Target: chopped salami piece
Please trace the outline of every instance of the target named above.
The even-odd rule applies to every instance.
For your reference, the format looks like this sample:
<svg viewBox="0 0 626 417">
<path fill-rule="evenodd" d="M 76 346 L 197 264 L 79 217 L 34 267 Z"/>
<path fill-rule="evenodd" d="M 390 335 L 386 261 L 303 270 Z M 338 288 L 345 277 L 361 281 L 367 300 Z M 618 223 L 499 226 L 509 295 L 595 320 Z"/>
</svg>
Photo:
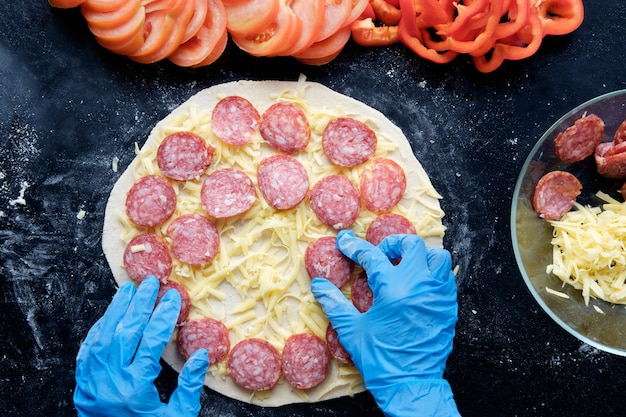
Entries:
<svg viewBox="0 0 626 417">
<path fill-rule="evenodd" d="M 204 266 L 211 262 L 218 252 L 220 241 L 219 233 L 216 227 L 210 220 L 203 216 L 196 214 L 188 214 L 176 218 L 167 228 L 167 233 L 171 236 L 173 245 L 172 250 L 175 257 L 182 262 L 195 266 Z"/>
<path fill-rule="evenodd" d="M 364 123 L 352 118 L 346 117 L 341 117 L 329 122 L 324 131 L 322 137 L 322 146 L 327 157 L 336 165 L 347 167 L 353 167 L 362 164 L 376 154 L 377 138 L 375 132 Z"/>
<path fill-rule="evenodd" d="M 366 233 L 366 240 L 374 245 L 380 244 L 385 237 L 395 234 L 416 234 L 416 230 L 413 224 L 408 219 L 401 215 L 394 213 L 386 213 L 376 218 L 369 226 Z"/>
<path fill-rule="evenodd" d="M 180 326 L 184 324 L 188 317 L 190 310 L 191 306 L 191 302 L 189 294 L 186 288 L 182 285 L 175 281 L 169 280 L 166 282 L 161 282 L 157 297 L 157 304 L 165 294 L 165 293 L 171 289 L 178 291 L 181 299 L 181 306 L 179 315 L 177 321 L 177 325 Z"/>
<path fill-rule="evenodd" d="M 172 185 L 165 179 L 156 175 L 149 175 L 141 178 L 135 182 L 127 193 L 126 204 L 126 209 L 129 219 L 139 226 L 149 228 L 160 225 L 172 216 L 176 207 L 176 193 Z"/>
<path fill-rule="evenodd" d="M 327 236 L 319 238 L 310 244 L 309 244 L 306 250 L 304 259 L 307 272 L 311 279 L 318 277 L 326 278 L 339 288 L 346 284 L 350 280 L 352 272 L 354 268 L 354 262 L 343 254 L 336 246 L 336 237 L 332 236 Z"/>
<path fill-rule="evenodd" d="M 355 185 L 346 177 L 339 175 L 332 175 L 323 178 L 314 185 L 310 193 L 310 197 L 311 208 L 322 223 L 337 230 L 347 228 L 355 222 L 360 212 L 361 204 L 359 193 Z"/>
<path fill-rule="evenodd" d="M 236 383 L 244 388 L 254 391 L 263 391 L 272 389 L 278 382 L 282 373 L 282 367 L 280 354 L 275 347 L 265 340 L 256 338 L 250 338 L 241 341 L 235 345 L 228 356 L 227 365 L 228 374 L 233 380 Z"/>
<path fill-rule="evenodd" d="M 353 305 L 361 312 L 365 312 L 369 310 L 373 303 L 373 293 L 369 285 L 367 275 L 365 271 L 363 271 L 358 275 L 356 276 L 352 284 L 351 289 L 351 297 Z"/>
<path fill-rule="evenodd" d="M 227 218 L 242 214 L 252 207 L 256 199 L 256 194 L 254 185 L 251 180 L 243 171 L 233 168 L 223 168 L 212 173 L 207 177 L 203 184 L 201 191 L 201 198 L 202 206 L 206 212 L 215 218 Z"/>
<path fill-rule="evenodd" d="M 170 276 L 172 269 L 172 260 L 167 247 L 161 238 L 154 234 L 146 233 L 134 237 L 126 246 L 123 257 L 124 262 L 124 266 L 131 279 L 140 282 L 150 275 L 153 275 L 162 282 Z"/>
<path fill-rule="evenodd" d="M 594 114 L 590 114 L 580 118 L 571 126 L 564 131 L 558 134 L 555 140 L 555 151 L 558 158 L 565 162 L 572 163 L 581 161 L 594 153 L 597 146 L 602 140 L 604 136 L 604 129 L 605 125 L 602 119 Z"/>
<path fill-rule="evenodd" d="M 385 158 L 375 158 L 372 164 L 365 168 L 362 172 L 361 177 L 360 192 L 365 208 L 375 213 L 383 213 L 388 211 L 399 203 L 403 197 L 406 190 L 406 177 L 403 168 L 392 160 Z"/>
<path fill-rule="evenodd" d="M 626 120 L 624 120 L 617 129 L 614 135 L 613 142 L 614 145 L 618 145 L 618 144 L 626 142 Z"/>
<path fill-rule="evenodd" d="M 288 154 L 294 154 L 305 149 L 310 140 L 311 132 L 308 120 L 303 110 L 297 104 L 286 102 L 280 102 L 272 105 L 263 113 L 260 123 L 260 131 L 261 135 L 266 142 L 275 149 Z"/>
<path fill-rule="evenodd" d="M 603 142 L 596 148 L 595 157 L 598 173 L 606 178 L 619 179 L 626 178 L 626 149 L 624 149 L 626 142 L 615 145 L 611 142 Z"/>
<path fill-rule="evenodd" d="M 159 146 L 157 153 L 157 164 L 164 175 L 169 178 L 178 181 L 185 181 L 199 178 L 205 171 L 212 161 L 216 149 L 212 146 L 207 144 L 202 137 L 194 133 L 185 131 L 186 132 L 176 132 L 169 135 L 163 140 Z"/>
<path fill-rule="evenodd" d="M 254 106 L 245 98 L 238 96 L 228 96 L 219 100 L 212 112 L 212 131 L 219 139 L 228 144 L 236 146 L 242 146 L 252 141 L 254 135 L 257 131 L 259 126 L 260 115 Z"/>
<path fill-rule="evenodd" d="M 326 333 L 326 342 L 328 346 L 329 350 L 332 357 L 341 362 L 348 365 L 352 365 L 353 361 L 349 353 L 345 349 L 339 340 L 337 333 L 329 322 Z"/>
<path fill-rule="evenodd" d="M 306 333 L 291 335 L 286 342 L 282 354 L 282 367 L 285 378 L 290 385 L 295 388 L 304 390 L 313 388 L 323 381 L 327 376 L 330 366 L 330 356 L 325 342 L 319 337 L 315 335 Z"/>
<path fill-rule="evenodd" d="M 180 328 L 177 338 L 177 348 L 184 360 L 188 359 L 190 355 L 200 348 L 206 349 L 208 353 L 208 358 L 211 365 L 215 364 L 226 358 L 230 349 L 230 341 L 227 327 L 221 321 L 210 318 L 203 318 L 189 321 Z"/>
<path fill-rule="evenodd" d="M 573 207 L 576 198 L 580 193 L 582 189 L 582 185 L 578 179 L 569 172 L 561 171 L 553 171 L 544 175 L 539 181 L 536 186 L 533 198 L 533 205 L 536 212 L 543 218 L 547 220 L 558 220 Z"/>
<path fill-rule="evenodd" d="M 292 157 L 284 155 L 274 155 L 264 159 L 258 164 L 257 175 L 259 187 L 262 194 L 268 203 L 273 207 L 279 210 L 291 209 L 300 203 L 305 197 L 309 188 L 309 182 L 308 175 L 305 169 L 299 161 Z"/>
</svg>

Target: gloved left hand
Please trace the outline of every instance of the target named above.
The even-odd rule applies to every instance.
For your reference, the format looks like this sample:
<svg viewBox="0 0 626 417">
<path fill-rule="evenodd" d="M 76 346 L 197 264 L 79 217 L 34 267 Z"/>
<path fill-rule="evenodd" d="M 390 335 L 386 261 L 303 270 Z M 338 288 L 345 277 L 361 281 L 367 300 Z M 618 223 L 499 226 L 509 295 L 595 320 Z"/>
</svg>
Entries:
<svg viewBox="0 0 626 417">
<path fill-rule="evenodd" d="M 135 285 L 129 282 L 122 285 L 103 316 L 90 330 L 78 353 L 76 369 L 76 386 L 74 401 L 79 417 L 111 416 L 120 417 L 140 416 L 163 417 L 196 417 L 200 410 L 200 396 L 208 363 L 207 351 L 203 349 L 197 351 L 187 360 L 178 378 L 178 386 L 172 395 L 168 404 L 162 403 L 154 381 L 161 370 L 159 359 L 173 332 L 179 312 L 181 300 L 177 291 L 169 290 L 154 309 L 160 282 L 152 276 L 144 280 L 136 291 Z"/>
</svg>

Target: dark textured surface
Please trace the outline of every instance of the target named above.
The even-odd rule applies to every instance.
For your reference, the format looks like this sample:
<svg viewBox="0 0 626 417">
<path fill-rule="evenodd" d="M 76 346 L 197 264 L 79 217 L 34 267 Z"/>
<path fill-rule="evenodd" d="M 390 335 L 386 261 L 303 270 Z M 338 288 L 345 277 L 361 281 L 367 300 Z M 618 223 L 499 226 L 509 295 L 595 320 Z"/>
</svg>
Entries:
<svg viewBox="0 0 626 417">
<path fill-rule="evenodd" d="M 620 0 L 586 1 L 586 20 L 573 35 L 545 39 L 538 54 L 522 62 L 508 63 L 495 73 L 482 76 L 463 56 L 447 66 L 426 63 L 401 46 L 370 50 L 350 44 L 337 60 L 322 68 L 309 68 L 287 58 L 261 59 L 249 57 L 230 45 L 223 57 L 211 67 L 194 71 L 177 68 L 169 64 L 140 65 L 102 49 L 91 36 L 77 10 L 53 10 L 45 0 L 27 0 L 0 4 L 0 265 L 2 290 L 0 332 L 0 412 L 7 416 L 73 416 L 74 360 L 81 339 L 104 311 L 115 290 L 114 281 L 102 252 L 100 237 L 107 196 L 123 168 L 132 160 L 135 141 L 141 144 L 154 124 L 194 93 L 212 84 L 239 79 L 297 79 L 299 73 L 381 110 L 404 131 L 438 191 L 443 195 L 444 223 L 448 227 L 445 242 L 459 268 L 459 320 L 454 348 L 446 372 L 463 416 L 546 416 L 623 415 L 626 360 L 584 345 L 552 322 L 533 300 L 516 267 L 510 241 L 509 220 L 511 198 L 517 175 L 532 145 L 553 122 L 571 108 L 595 96 L 626 87 L 623 28 L 626 17 L 626 4 Z M 248 406 L 205 390 L 202 395 L 202 416 L 340 416 L 381 415 L 368 394 L 316 404 L 267 409 Z M 176 374 L 167 367 L 157 382 L 166 397 L 176 384 Z M 111 170 L 112 158 L 120 158 L 120 173 Z M 80 210 L 87 212 L 83 220 L 76 218 Z"/>
</svg>

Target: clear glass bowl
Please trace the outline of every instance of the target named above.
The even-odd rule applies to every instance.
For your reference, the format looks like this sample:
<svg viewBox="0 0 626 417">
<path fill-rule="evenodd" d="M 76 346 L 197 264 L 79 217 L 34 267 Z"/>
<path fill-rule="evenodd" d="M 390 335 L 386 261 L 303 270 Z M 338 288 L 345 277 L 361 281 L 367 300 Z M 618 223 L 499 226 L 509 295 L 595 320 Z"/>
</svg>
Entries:
<svg viewBox="0 0 626 417">
<path fill-rule="evenodd" d="M 594 194 L 601 190 L 619 200 L 618 192 L 624 181 L 605 179 L 598 174 L 593 156 L 574 164 L 563 163 L 555 156 L 554 141 L 559 132 L 563 131 L 583 115 L 593 113 L 605 121 L 605 141 L 611 141 L 617 128 L 626 118 L 626 90 L 619 90 L 595 98 L 575 108 L 563 116 L 547 130 L 532 149 L 522 168 L 514 190 L 511 213 L 511 230 L 513 247 L 518 267 L 533 297 L 551 318 L 567 331 L 582 341 L 599 349 L 626 357 L 626 306 L 593 299 L 586 306 L 580 291 L 568 285 L 563 287 L 560 279 L 546 273 L 546 266 L 552 262 L 552 226 L 535 213 L 532 206 L 532 197 L 536 183 L 545 173 L 555 170 L 566 170 L 575 175 L 583 185 L 583 190 L 577 201 L 584 205 L 598 206 L 602 203 Z M 569 294 L 569 300 L 547 292 L 546 287 Z M 594 304 L 604 313 L 596 311 Z"/>
</svg>

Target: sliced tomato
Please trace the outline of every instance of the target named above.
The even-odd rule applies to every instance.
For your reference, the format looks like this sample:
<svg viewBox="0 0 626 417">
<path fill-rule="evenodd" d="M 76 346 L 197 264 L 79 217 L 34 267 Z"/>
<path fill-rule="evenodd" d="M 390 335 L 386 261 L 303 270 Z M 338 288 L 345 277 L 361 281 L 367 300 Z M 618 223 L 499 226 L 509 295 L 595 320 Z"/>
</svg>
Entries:
<svg viewBox="0 0 626 417">
<path fill-rule="evenodd" d="M 236 35 L 243 37 L 252 35 L 261 32 L 275 20 L 279 11 L 281 4 L 281 0 L 222 0 L 227 13 L 227 26 L 230 33 Z"/>
<path fill-rule="evenodd" d="M 109 12 L 113 12 L 118 9 L 124 6 L 127 0 L 85 0 L 81 5 L 81 9 L 87 9 L 94 12 L 104 13 Z"/>
<path fill-rule="evenodd" d="M 223 53 L 227 45 L 228 39 L 229 39 L 229 35 L 227 30 L 225 30 L 222 36 L 218 41 L 215 46 L 213 50 L 204 60 L 197 64 L 192 67 L 200 67 L 209 65 L 216 61 Z"/>
<path fill-rule="evenodd" d="M 213 61 L 219 57 L 225 48 L 228 36 L 227 37 L 226 23 L 227 19 L 225 9 L 221 0 L 204 0 L 207 4 L 207 11 L 203 24 L 194 36 L 186 42 L 181 44 L 168 58 L 173 63 L 180 66 L 187 67 L 198 66 L 207 61 L 211 55 L 221 48 L 220 52 L 213 60 Z"/>
<path fill-rule="evenodd" d="M 325 11 L 324 24 L 314 42 L 319 42 L 333 35 L 341 28 L 346 26 L 346 22 L 352 11 L 352 0 L 326 0 L 326 6 Z"/>
<path fill-rule="evenodd" d="M 62 8 L 67 9 L 77 7 L 79 6 L 87 0 L 49 0 L 50 7 L 51 6 L 57 8 Z"/>
<path fill-rule="evenodd" d="M 298 38 L 302 26 L 302 22 L 289 7 L 282 5 L 280 8 L 275 20 L 268 26 L 261 31 L 252 35 L 244 36 L 232 34 L 232 39 L 239 48 L 254 56 L 272 56 L 279 55 L 284 51 L 289 49 L 294 45 Z"/>
<path fill-rule="evenodd" d="M 324 23 L 326 0 L 291 0 L 289 6 L 302 23 L 302 28 L 299 34 L 297 41 L 293 44 L 291 48 L 287 49 L 282 52 L 283 55 L 293 55 L 309 47 L 315 40 L 321 28 Z"/>
<path fill-rule="evenodd" d="M 399 42 L 397 25 L 389 26 L 385 25 L 381 26 L 376 26 L 371 18 L 354 21 L 351 26 L 352 38 L 356 43 L 362 46 L 368 46 L 372 47 L 377 46 L 386 46 Z"/>
<path fill-rule="evenodd" d="M 322 41 L 315 43 L 305 50 L 294 56 L 299 61 L 309 65 L 323 65 L 329 63 L 338 56 L 343 49 L 350 38 L 351 34 L 350 26 L 342 27 L 332 35 Z"/>
<path fill-rule="evenodd" d="M 85 7 L 81 7 L 81 12 L 88 24 L 90 28 L 107 29 L 111 29 L 122 25 L 134 17 L 141 5 L 140 0 L 129 0 L 117 10 L 108 12 L 97 12 Z"/>
<path fill-rule="evenodd" d="M 196 34 L 204 24 L 206 18 L 208 13 L 209 8 L 210 8 L 212 12 L 218 7 L 214 5 L 216 2 L 208 0 L 194 0 L 194 8 L 193 15 L 186 27 L 181 44 L 189 40 L 196 35 Z M 224 28 L 225 26 L 225 10 L 220 0 L 220 8 L 223 12 L 224 18 Z M 212 7 L 209 7 L 209 2 L 212 3 Z"/>
<path fill-rule="evenodd" d="M 114 52 L 126 55 L 137 51 L 144 44 L 143 28 L 145 20 L 145 11 L 143 7 L 140 7 L 133 16 L 133 17 L 123 24 L 114 28 L 104 29 L 89 26 L 89 28 L 96 38 L 99 43 L 106 48 Z"/>
<path fill-rule="evenodd" d="M 373 15 L 373 10 L 371 7 L 369 0 L 352 0 L 352 8 L 350 13 L 347 18 L 345 23 L 346 25 L 350 24 L 360 18 L 370 17 L 374 18 L 374 15 L 370 16 L 363 16 L 363 13 L 366 13 L 366 10 L 370 10 Z"/>
</svg>

